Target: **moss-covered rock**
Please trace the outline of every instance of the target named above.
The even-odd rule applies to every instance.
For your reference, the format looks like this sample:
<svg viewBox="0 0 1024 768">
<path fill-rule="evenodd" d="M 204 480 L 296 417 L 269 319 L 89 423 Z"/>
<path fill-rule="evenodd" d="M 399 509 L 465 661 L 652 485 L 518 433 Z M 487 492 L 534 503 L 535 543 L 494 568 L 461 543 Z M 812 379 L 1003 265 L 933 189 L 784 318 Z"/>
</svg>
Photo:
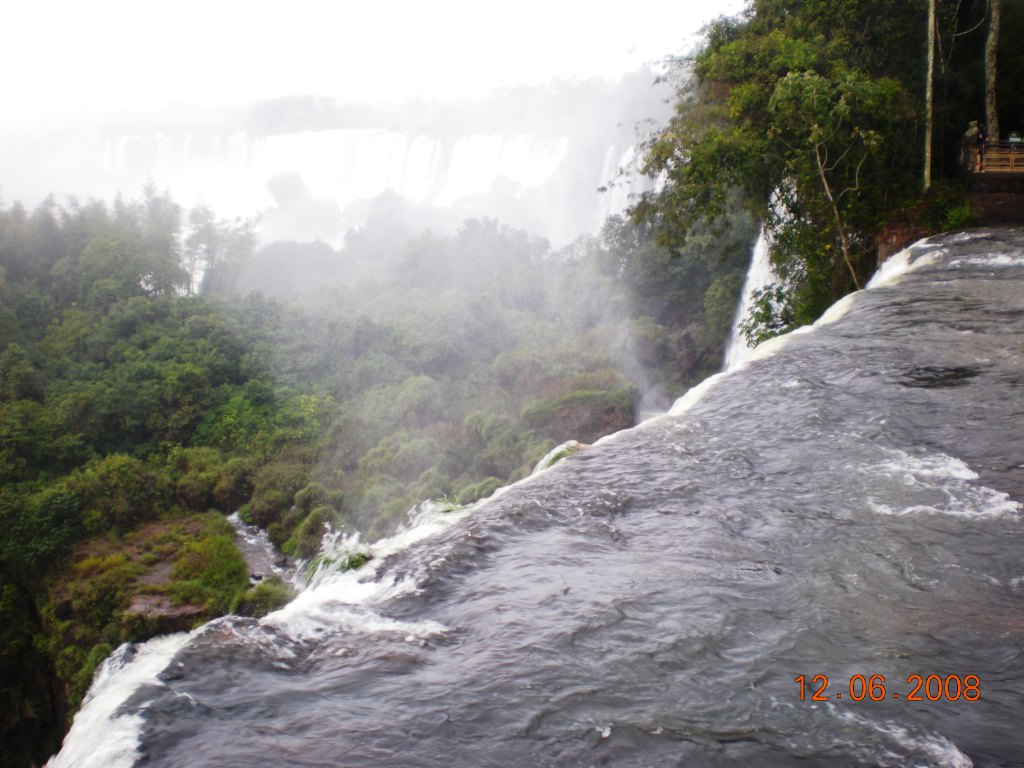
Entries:
<svg viewBox="0 0 1024 768">
<path fill-rule="evenodd" d="M 127 641 L 143 641 L 154 636 L 189 629 L 227 611 L 237 594 L 248 587 L 248 574 L 244 559 L 235 547 L 232 526 L 217 512 L 187 515 L 179 511 L 122 536 L 110 534 L 85 540 L 75 548 L 68 564 L 48 577 L 40 610 L 57 679 L 68 692 L 68 700 L 72 710 L 78 706 L 89 685 L 105 648 L 113 648 Z"/>
<path fill-rule="evenodd" d="M 239 594 L 232 603 L 231 613 L 258 618 L 266 615 L 282 607 L 292 600 L 295 594 L 294 590 L 284 582 L 280 577 L 276 575 L 260 582 L 251 588 Z"/>
<path fill-rule="evenodd" d="M 491 476 L 479 482 L 468 486 L 459 491 L 457 498 L 458 503 L 463 505 L 472 503 L 480 499 L 488 497 L 505 484 L 498 478 Z"/>
<path fill-rule="evenodd" d="M 637 390 L 633 385 L 623 382 L 616 384 L 610 381 L 607 386 L 584 388 L 571 388 L 560 394 L 531 401 L 522 411 L 522 418 L 529 426 L 545 433 L 560 435 L 574 435 L 587 442 L 592 442 L 598 438 L 633 426 L 636 422 L 636 410 Z"/>
<path fill-rule="evenodd" d="M 549 468 L 571 455 L 579 451 L 586 446 L 575 440 L 570 440 L 554 448 L 545 455 L 535 466 L 534 471 L 538 472 Z"/>
</svg>

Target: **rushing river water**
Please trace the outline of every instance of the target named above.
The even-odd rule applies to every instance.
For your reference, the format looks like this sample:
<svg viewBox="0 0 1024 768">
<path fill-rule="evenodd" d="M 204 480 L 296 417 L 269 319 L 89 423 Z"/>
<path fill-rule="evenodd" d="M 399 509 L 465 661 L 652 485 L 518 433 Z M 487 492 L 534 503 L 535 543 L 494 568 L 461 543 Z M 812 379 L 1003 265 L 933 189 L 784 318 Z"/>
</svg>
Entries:
<svg viewBox="0 0 1024 768">
<path fill-rule="evenodd" d="M 1012 229 L 936 238 L 904 255 L 910 269 L 887 283 L 882 275 L 807 333 L 793 334 L 737 371 L 719 377 L 666 415 L 605 440 L 462 514 L 425 513 L 409 531 L 377 546 L 378 558 L 363 570 L 321 580 L 287 608 L 261 621 L 227 619 L 106 665 L 56 764 L 178 766 L 588 766 L 1018 766 L 1024 764 L 1024 455 L 1020 430 L 1024 407 L 1024 234 Z"/>
</svg>

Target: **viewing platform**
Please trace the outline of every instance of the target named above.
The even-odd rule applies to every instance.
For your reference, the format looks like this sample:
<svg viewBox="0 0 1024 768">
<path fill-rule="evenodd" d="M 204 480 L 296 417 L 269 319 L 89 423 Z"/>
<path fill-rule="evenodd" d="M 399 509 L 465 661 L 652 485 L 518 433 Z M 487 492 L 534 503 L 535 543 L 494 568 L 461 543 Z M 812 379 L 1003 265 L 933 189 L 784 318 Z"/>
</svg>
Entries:
<svg viewBox="0 0 1024 768">
<path fill-rule="evenodd" d="M 983 192 L 1024 192 L 1024 141 L 1002 141 L 1000 142 L 989 142 L 984 145 L 965 142 L 962 155 L 964 170 L 970 181 L 973 188 Z"/>
<path fill-rule="evenodd" d="M 987 142 L 984 146 L 965 140 L 962 154 L 964 175 L 970 188 L 972 214 L 976 223 L 994 224 L 1024 222 L 1024 142 L 1016 141 Z"/>
</svg>

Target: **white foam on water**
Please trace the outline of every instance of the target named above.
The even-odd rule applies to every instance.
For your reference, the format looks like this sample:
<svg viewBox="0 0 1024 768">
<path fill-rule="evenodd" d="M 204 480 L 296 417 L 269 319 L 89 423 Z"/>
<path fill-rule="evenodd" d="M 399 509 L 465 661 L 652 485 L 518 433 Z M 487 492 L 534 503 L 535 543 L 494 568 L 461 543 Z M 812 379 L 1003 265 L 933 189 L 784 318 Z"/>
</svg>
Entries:
<svg viewBox="0 0 1024 768">
<path fill-rule="evenodd" d="M 939 249 L 924 255 L 914 258 L 914 249 L 928 245 L 929 238 L 925 238 L 890 257 L 881 264 L 867 284 L 864 289 L 872 289 L 897 282 L 901 276 L 934 262 L 947 251 Z"/>
<path fill-rule="evenodd" d="M 942 768 L 973 768 L 973 763 L 968 756 L 958 749 L 952 741 L 940 735 L 930 734 L 915 736 L 905 727 L 895 724 L 890 724 L 883 729 L 905 748 L 912 749 L 924 754 L 929 762 L 925 763 L 914 763 L 922 768 L 930 766 L 942 766 Z"/>
<path fill-rule="evenodd" d="M 315 574 L 310 586 L 284 607 L 266 616 L 261 623 L 280 630 L 293 637 L 309 639 L 340 630 L 371 633 L 396 632 L 414 638 L 423 638 L 443 633 L 448 629 L 435 621 L 405 622 L 378 615 L 371 607 L 404 594 L 414 593 L 418 588 L 416 578 L 407 576 L 399 579 L 386 575 L 376 579 L 379 567 L 386 558 L 445 530 L 468 515 L 471 507 L 456 509 L 435 502 L 428 502 L 417 506 L 410 515 L 410 521 L 393 535 L 368 545 L 361 545 L 356 537 L 340 537 L 326 545 L 341 548 L 343 554 L 352 551 L 369 555 L 371 559 L 361 567 L 341 572 L 323 569 Z"/>
<path fill-rule="evenodd" d="M 368 555 L 371 559 L 356 569 L 341 571 L 326 567 L 314 573 L 307 588 L 285 606 L 263 618 L 261 623 L 279 630 L 295 638 L 315 638 L 338 630 L 370 632 L 401 632 L 411 640 L 435 636 L 450 630 L 443 625 L 434 621 L 406 622 L 379 615 L 373 610 L 373 606 L 403 595 L 413 594 L 420 588 L 416 575 L 406 575 L 397 579 L 390 574 L 377 577 L 381 564 L 386 558 L 439 534 L 470 515 L 480 505 L 497 499 L 515 488 L 531 482 L 552 467 L 542 465 L 561 450 L 586 447 L 575 441 L 568 441 L 551 452 L 540 462 L 532 474 L 510 485 L 500 487 L 488 497 L 465 507 L 430 501 L 419 504 L 409 512 L 409 522 L 392 535 L 370 544 L 364 544 L 358 534 L 325 537 L 326 559 L 341 563 L 350 553 Z"/>
<path fill-rule="evenodd" d="M 960 243 L 969 242 L 974 240 L 990 238 L 993 234 L 987 230 L 974 230 L 972 231 L 963 231 L 949 236 L 948 241 L 954 243 Z"/>
<path fill-rule="evenodd" d="M 924 768 L 973 768 L 973 762 L 946 737 L 931 733 L 914 733 L 909 729 L 893 721 L 877 722 L 857 714 L 847 709 L 837 710 L 840 719 L 870 728 L 892 742 L 899 753 L 890 752 L 875 756 L 881 766 Z M 907 763 L 908 758 L 914 761 Z M 919 762 L 922 758 L 927 762 Z"/>
<path fill-rule="evenodd" d="M 689 410 L 701 400 L 724 377 L 733 371 L 731 370 L 714 374 L 690 389 L 676 401 L 668 412 L 668 416 L 677 416 L 681 415 Z"/>
<path fill-rule="evenodd" d="M 841 298 L 826 310 L 811 327 L 813 328 L 828 325 L 836 322 L 843 318 L 849 312 L 856 300 L 857 293 L 851 293 Z"/>
<path fill-rule="evenodd" d="M 996 254 L 992 253 L 966 257 L 957 259 L 950 263 L 953 267 L 970 266 L 997 267 L 1020 267 L 1024 266 L 1024 255 L 1015 256 L 1007 254 Z"/>
<path fill-rule="evenodd" d="M 705 397 L 724 377 L 745 369 L 754 362 L 771 357 L 778 353 L 794 338 L 811 332 L 820 327 L 836 322 L 844 316 L 854 304 L 856 294 L 850 294 L 833 304 L 814 324 L 796 328 L 787 333 L 768 339 L 752 349 L 730 368 L 709 377 L 693 387 L 676 400 L 667 415 L 678 416 L 688 411 Z"/>
<path fill-rule="evenodd" d="M 263 576 L 267 576 L 272 574 L 291 581 L 298 588 L 303 587 L 294 576 L 292 569 L 281 568 L 276 563 L 281 554 L 271 541 L 266 531 L 255 525 L 248 524 L 241 520 L 239 513 L 235 512 L 228 516 L 227 520 L 236 528 L 236 542 L 247 562 L 248 567 Z"/>
<path fill-rule="evenodd" d="M 339 571 L 326 567 L 313 574 L 308 587 L 282 608 L 266 616 L 261 622 L 296 638 L 310 639 L 339 630 L 369 632 L 402 632 L 411 640 L 435 636 L 450 629 L 434 621 L 409 622 L 399 621 L 376 614 L 373 606 L 400 596 L 414 593 L 420 588 L 416 577 L 407 575 L 397 579 L 388 573 L 378 578 L 379 565 L 388 557 L 442 532 L 471 514 L 480 505 L 498 498 L 515 488 L 530 482 L 551 468 L 550 459 L 563 450 L 578 450 L 587 446 L 571 440 L 555 448 L 540 461 L 532 474 L 510 485 L 498 488 L 491 496 L 465 507 L 454 508 L 449 504 L 431 501 L 417 505 L 409 514 L 409 522 L 394 534 L 371 544 L 362 543 L 359 535 L 325 537 L 326 559 L 340 562 L 350 554 L 369 555 L 371 560 L 356 569 Z M 622 432 L 603 437 L 598 443 L 611 439 Z"/>
<path fill-rule="evenodd" d="M 45 764 L 47 768 L 129 768 L 139 759 L 140 733 L 144 722 L 140 712 L 143 705 L 137 710 L 121 711 L 121 707 L 131 694 L 146 684 L 162 685 L 157 678 L 192 635 L 184 633 L 158 637 L 137 646 L 126 644 L 117 649 L 101 666 L 63 744 L 61 751 Z"/>
<path fill-rule="evenodd" d="M 888 459 L 873 468 L 878 474 L 900 482 L 907 491 L 908 501 L 920 496 L 922 501 L 895 507 L 867 496 L 869 508 L 880 514 L 900 516 L 916 514 L 941 514 L 968 519 L 996 518 L 1017 515 L 1023 506 L 1005 493 L 976 483 L 979 475 L 959 459 L 943 454 L 915 456 L 901 450 L 890 450 Z"/>
<path fill-rule="evenodd" d="M 569 440 L 557 446 L 547 453 L 535 466 L 532 475 L 541 472 L 557 464 L 560 459 L 559 454 L 569 455 L 578 451 L 584 446 L 576 440 Z"/>
<path fill-rule="evenodd" d="M 689 390 L 674 403 L 667 415 L 678 416 L 691 409 L 721 380 L 721 376 L 743 370 L 752 363 L 775 355 L 797 336 L 836 322 L 847 315 L 857 300 L 858 291 L 845 296 L 836 302 L 812 325 L 799 327 L 787 333 L 771 338 L 733 358 L 727 357 L 726 370 L 708 378 Z M 887 259 L 878 269 L 863 290 L 869 290 L 894 283 L 903 275 L 938 261 L 947 252 L 943 247 L 915 257 L 914 249 L 927 246 L 929 238 L 925 238 Z M 999 255 L 985 258 L 980 263 L 1010 264 L 1024 263 L 1024 257 L 1019 258 Z M 964 242 L 989 236 L 984 232 L 963 232 L 951 237 L 950 242 Z M 754 257 L 752 269 L 762 261 L 767 262 L 767 258 L 761 259 Z M 767 240 L 763 246 L 767 254 Z M 757 244 L 760 249 L 762 237 Z M 741 304 L 741 313 L 746 311 Z"/>
</svg>

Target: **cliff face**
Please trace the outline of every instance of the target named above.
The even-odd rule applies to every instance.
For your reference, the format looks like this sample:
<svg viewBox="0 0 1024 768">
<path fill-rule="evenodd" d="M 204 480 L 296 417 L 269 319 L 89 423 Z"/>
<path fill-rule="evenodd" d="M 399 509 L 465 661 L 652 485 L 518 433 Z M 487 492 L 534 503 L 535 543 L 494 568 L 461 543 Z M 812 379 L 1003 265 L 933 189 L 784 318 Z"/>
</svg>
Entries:
<svg viewBox="0 0 1024 768">
<path fill-rule="evenodd" d="M 68 727 L 66 705 L 67 693 L 59 683 L 51 659 L 29 647 L 33 639 L 25 637 L 17 668 L 8 670 L 5 676 L 6 687 L 0 691 L 0 764 L 7 766 L 41 766 L 59 747 Z M 5 593 L 5 600 L 14 596 Z"/>
</svg>

